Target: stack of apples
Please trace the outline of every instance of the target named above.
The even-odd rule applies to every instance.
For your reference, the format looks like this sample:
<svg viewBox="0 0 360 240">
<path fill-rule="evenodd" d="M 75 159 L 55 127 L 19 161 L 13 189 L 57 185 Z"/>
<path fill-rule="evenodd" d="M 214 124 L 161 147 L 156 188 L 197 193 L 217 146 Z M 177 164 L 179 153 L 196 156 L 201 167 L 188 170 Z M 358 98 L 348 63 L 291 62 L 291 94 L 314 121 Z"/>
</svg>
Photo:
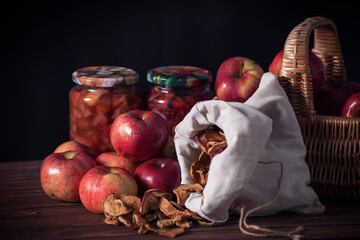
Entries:
<svg viewBox="0 0 360 240">
<path fill-rule="evenodd" d="M 150 111 L 134 110 L 117 116 L 111 127 L 110 134 L 111 142 L 116 152 L 105 152 L 98 155 L 90 148 L 76 141 L 67 141 L 58 146 L 53 153 L 47 156 L 42 163 L 40 171 L 41 183 L 43 189 L 48 196 L 54 199 L 62 201 L 75 202 L 81 201 L 85 208 L 94 213 L 103 214 L 103 201 L 109 194 L 114 193 L 117 197 L 124 193 L 141 196 L 146 190 L 155 188 L 170 192 L 181 182 L 179 162 L 174 158 L 158 157 L 163 151 L 168 143 L 168 129 L 165 120 L 158 114 Z"/>
<path fill-rule="evenodd" d="M 313 52 L 309 50 L 308 55 L 308 60 L 310 71 L 312 78 L 312 82 L 316 114 L 325 115 L 347 117 L 360 117 L 360 84 L 353 81 L 349 81 L 344 78 L 336 77 L 332 77 L 328 79 L 325 79 L 325 70 L 322 62 Z M 269 67 L 269 71 L 278 76 L 281 68 L 283 53 L 282 49 L 275 57 Z"/>
</svg>

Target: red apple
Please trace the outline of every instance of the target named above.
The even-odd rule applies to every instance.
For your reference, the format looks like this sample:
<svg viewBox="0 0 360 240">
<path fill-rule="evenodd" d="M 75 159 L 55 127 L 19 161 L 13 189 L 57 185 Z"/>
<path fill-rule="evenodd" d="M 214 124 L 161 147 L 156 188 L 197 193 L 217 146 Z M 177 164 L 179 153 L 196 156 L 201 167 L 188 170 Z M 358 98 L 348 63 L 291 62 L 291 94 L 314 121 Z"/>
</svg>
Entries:
<svg viewBox="0 0 360 240">
<path fill-rule="evenodd" d="M 110 167 L 120 167 L 126 169 L 126 170 L 133 175 L 135 170 L 138 165 L 138 164 L 132 161 L 131 160 L 119 155 L 115 152 L 105 152 L 101 154 L 95 159 L 95 162 L 99 165 L 104 165 Z"/>
<path fill-rule="evenodd" d="M 222 63 L 219 68 L 217 74 L 215 84 L 215 89 L 218 100 L 240 102 L 244 102 L 251 97 L 258 87 L 262 76 L 264 72 L 262 68 L 257 63 L 250 59 L 243 57 L 231 57 Z"/>
<path fill-rule="evenodd" d="M 134 110 L 120 115 L 113 121 L 110 132 L 110 137 L 113 147 L 118 154 L 137 162 L 142 162 L 151 159 L 160 153 L 166 144 L 168 139 L 168 130 L 166 122 L 160 115 L 152 111 L 138 110 Z"/>
<path fill-rule="evenodd" d="M 122 168 L 116 167 L 109 167 L 104 165 L 100 165 L 93 168 L 86 173 L 83 177 L 80 183 L 79 192 L 81 201 L 85 208 L 94 213 L 103 214 L 103 202 L 108 194 L 114 193 L 116 198 L 121 194 L 126 193 L 134 195 L 138 195 L 138 190 L 137 185 L 134 179 L 129 172 Z"/>
<path fill-rule="evenodd" d="M 97 157 L 97 153 L 87 146 L 79 142 L 75 141 L 66 141 L 58 146 L 55 150 L 54 153 L 58 153 L 68 151 L 74 151 L 87 153 L 89 155 L 94 159 Z"/>
<path fill-rule="evenodd" d="M 41 184 L 43 189 L 48 196 L 54 199 L 64 201 L 72 202 L 76 202 L 80 201 L 79 192 L 79 185 L 82 178 L 85 173 L 92 168 L 96 166 L 96 164 L 92 157 L 85 153 L 81 152 L 71 151 L 60 153 L 53 153 L 46 157 L 42 163 L 40 170 L 40 174 Z"/>
<path fill-rule="evenodd" d="M 135 171 L 134 176 L 139 188 L 139 195 L 142 196 L 146 190 L 155 188 L 163 190 L 172 193 L 173 189 L 180 184 L 181 180 L 181 172 L 180 167 L 178 161 L 173 159 L 167 158 L 154 158 L 139 165 Z"/>
<path fill-rule="evenodd" d="M 312 78 L 313 93 L 314 95 L 318 92 L 322 85 L 325 79 L 325 70 L 324 66 L 322 62 L 313 52 L 309 50 L 308 53 L 308 59 L 310 71 Z M 282 49 L 275 57 L 269 67 L 269 71 L 273 73 L 276 76 L 278 76 L 280 72 L 280 67 L 281 69 L 283 55 L 284 51 Z"/>
<path fill-rule="evenodd" d="M 360 84 L 352 81 L 348 81 L 340 79 L 331 79 L 328 81 L 326 81 L 322 87 L 315 96 L 314 100 L 315 104 L 315 107 L 317 114 L 321 115 L 340 116 L 341 109 L 347 99 L 352 95 L 360 91 Z"/>
<path fill-rule="evenodd" d="M 348 118 L 356 117 L 360 117 L 360 92 L 358 92 L 354 94 L 347 99 L 344 104 L 341 111 L 340 116 L 345 117 L 350 117 Z"/>
</svg>

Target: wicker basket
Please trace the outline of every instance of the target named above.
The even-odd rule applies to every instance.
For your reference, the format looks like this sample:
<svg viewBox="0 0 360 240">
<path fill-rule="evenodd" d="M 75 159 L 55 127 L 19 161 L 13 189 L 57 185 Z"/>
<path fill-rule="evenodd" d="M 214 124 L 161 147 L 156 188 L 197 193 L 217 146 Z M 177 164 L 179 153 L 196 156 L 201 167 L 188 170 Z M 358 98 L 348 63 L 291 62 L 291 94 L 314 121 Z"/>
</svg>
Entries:
<svg viewBox="0 0 360 240">
<path fill-rule="evenodd" d="M 325 67 L 326 79 L 330 77 L 346 77 L 345 69 L 336 27 L 332 20 L 321 17 L 308 18 L 293 29 L 289 35 L 284 46 L 284 53 L 280 72 L 279 81 L 286 92 L 297 116 L 307 150 L 306 161 L 309 167 L 311 174 L 311 182 L 312 186 L 319 196 L 324 198 L 353 199 L 360 199 L 360 118 L 348 118 L 333 116 L 317 115 L 314 105 L 314 100 L 311 81 L 312 81 L 308 63 L 308 53 L 310 36 L 313 32 L 314 45 L 312 50 L 323 62 Z"/>
</svg>

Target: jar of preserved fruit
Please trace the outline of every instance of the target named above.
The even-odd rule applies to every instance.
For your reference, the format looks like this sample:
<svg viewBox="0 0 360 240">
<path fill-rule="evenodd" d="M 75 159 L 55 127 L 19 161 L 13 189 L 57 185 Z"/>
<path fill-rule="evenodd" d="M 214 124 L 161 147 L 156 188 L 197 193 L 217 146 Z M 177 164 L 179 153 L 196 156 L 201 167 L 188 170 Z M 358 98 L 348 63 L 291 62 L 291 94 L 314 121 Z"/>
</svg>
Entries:
<svg viewBox="0 0 360 240">
<path fill-rule="evenodd" d="M 169 130 L 170 136 L 174 136 L 176 126 L 185 116 L 197 102 L 212 99 L 214 95 L 210 88 L 210 84 L 212 80 L 212 74 L 208 70 L 196 67 L 188 66 L 163 66 L 165 67 L 160 67 L 149 70 L 147 74 L 147 80 L 153 85 L 147 97 L 146 105 L 148 109 L 160 114 L 167 122 Z"/>
<path fill-rule="evenodd" d="M 70 139 L 81 143 L 91 148 L 99 154 L 103 152 L 114 151 L 110 139 L 110 130 L 113 120 L 122 113 L 135 109 L 140 109 L 142 105 L 142 96 L 136 85 L 138 81 L 138 73 L 134 70 L 122 67 L 110 66 L 94 66 L 81 68 L 74 72 L 72 78 L 76 85 L 69 91 L 70 123 Z"/>
</svg>

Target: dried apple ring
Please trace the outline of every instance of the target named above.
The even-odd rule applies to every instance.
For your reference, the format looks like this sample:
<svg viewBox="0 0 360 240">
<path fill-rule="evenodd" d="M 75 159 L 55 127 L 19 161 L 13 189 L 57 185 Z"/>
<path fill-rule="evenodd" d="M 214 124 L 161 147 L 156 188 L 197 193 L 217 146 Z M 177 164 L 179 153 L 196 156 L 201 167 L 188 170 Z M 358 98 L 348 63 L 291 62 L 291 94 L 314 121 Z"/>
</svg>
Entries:
<svg viewBox="0 0 360 240">
<path fill-rule="evenodd" d="M 103 203 L 103 207 L 105 216 L 118 217 L 118 216 L 127 214 L 131 212 L 131 209 L 130 209 L 123 204 L 123 202 L 118 199 L 115 198 L 115 194 L 113 193 L 106 197 Z"/>
<path fill-rule="evenodd" d="M 193 184 L 183 184 L 176 187 L 173 191 L 177 198 L 177 204 L 183 207 L 184 207 L 186 201 L 188 197 L 188 192 L 196 192 L 200 194 L 202 194 L 203 188 L 203 186 L 197 183 Z"/>
</svg>

